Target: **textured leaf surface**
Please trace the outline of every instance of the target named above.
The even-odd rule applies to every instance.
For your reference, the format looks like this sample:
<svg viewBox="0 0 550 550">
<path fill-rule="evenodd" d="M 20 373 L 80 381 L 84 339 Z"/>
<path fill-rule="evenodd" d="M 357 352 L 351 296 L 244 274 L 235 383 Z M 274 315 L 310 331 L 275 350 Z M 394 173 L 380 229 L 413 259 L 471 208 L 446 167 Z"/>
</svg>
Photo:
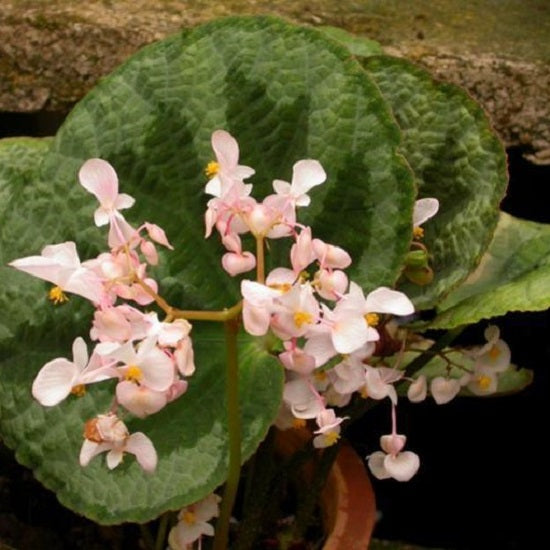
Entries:
<svg viewBox="0 0 550 550">
<path fill-rule="evenodd" d="M 440 304 L 439 314 L 429 326 L 435 328 L 450 328 L 505 314 L 509 311 L 540 311 L 550 307 L 550 225 L 522 220 L 501 212 L 499 223 L 492 242 L 478 267 L 463 284 L 454 291 Z"/>
<path fill-rule="evenodd" d="M 238 297 L 238 283 L 228 280 L 220 266 L 220 247 L 215 236 L 204 242 L 203 215 L 207 197 L 203 194 L 205 165 L 213 157 L 209 140 L 213 129 L 225 128 L 239 140 L 242 163 L 256 168 L 254 196 L 260 198 L 272 192 L 271 181 L 276 178 L 291 181 L 293 163 L 304 158 L 318 158 L 328 173 L 328 182 L 312 191 L 312 205 L 300 212 L 300 221 L 312 225 L 316 235 L 348 249 L 354 259 L 354 276 L 367 288 L 394 283 L 410 236 L 410 217 L 413 201 L 412 175 L 403 159 L 396 152 L 400 136 L 390 112 L 375 86 L 345 49 L 315 30 L 291 26 L 274 18 L 231 18 L 214 22 L 145 48 L 99 85 L 76 107 L 56 137 L 55 151 L 43 171 L 45 179 L 57 182 L 67 199 L 83 206 L 83 191 L 74 183 L 76 170 L 86 158 L 97 155 L 110 161 L 119 173 L 124 190 L 137 196 L 139 214 L 146 218 L 163 211 L 162 221 L 170 239 L 177 245 L 177 253 L 170 256 L 170 273 L 162 283 L 171 298 L 196 306 L 223 307 L 233 304 Z"/>
<path fill-rule="evenodd" d="M 88 157 L 109 159 L 119 174 L 121 191 L 136 196 L 137 205 L 125 215 L 133 225 L 146 220 L 164 227 L 176 251 L 161 253 L 161 264 L 154 274 L 164 295 L 176 306 L 188 309 L 231 307 L 238 299 L 238 282 L 227 278 L 220 266 L 220 247 L 215 238 L 204 241 L 204 167 L 211 158 L 210 137 L 212 130 L 224 127 L 239 139 L 242 152 L 241 162 L 257 169 L 258 197 L 270 192 L 272 178 L 291 179 L 292 165 L 301 158 L 319 158 L 328 172 L 330 182 L 312 192 L 313 203 L 302 220 L 313 225 L 317 235 L 347 248 L 354 255 L 356 277 L 366 288 L 394 282 L 410 237 L 410 219 L 414 197 L 412 176 L 404 160 L 396 152 L 400 133 L 377 89 L 344 49 L 315 31 L 297 28 L 271 18 L 223 20 L 189 31 L 142 50 L 96 88 L 73 110 L 44 159 L 37 179 L 10 174 L 6 179 L 10 203 L 2 223 L 12 232 L 3 234 L 2 251 L 5 261 L 38 253 L 47 244 L 75 239 L 82 261 L 104 249 L 105 231 L 92 225 L 95 200 L 76 183 L 77 170 Z M 56 357 L 68 357 L 74 336 L 87 333 L 92 309 L 75 297 L 64 308 L 53 308 L 42 298 L 47 285 L 22 274 L 12 274 L 23 285 L 33 285 L 36 291 L 13 303 L 24 312 L 9 319 L 1 349 L 0 422 L 4 440 L 15 449 L 20 461 L 34 469 L 36 476 L 70 508 L 102 523 L 149 520 L 167 509 L 176 509 L 207 494 L 226 479 L 227 439 L 225 428 L 223 348 L 219 336 L 203 325 L 194 327 L 197 372 L 190 381 L 189 394 L 146 421 L 128 420 L 129 429 L 146 433 L 156 444 L 160 459 L 156 475 L 146 476 L 131 457 L 112 473 L 107 470 L 102 456 L 82 470 L 77 461 L 83 421 L 108 409 L 112 393 L 110 382 L 93 387 L 86 396 L 47 410 L 32 402 L 29 386 L 42 364 Z M 241 348 L 244 455 L 249 456 L 260 443 L 277 412 L 282 392 L 282 370 L 259 345 L 244 337 Z"/>
<path fill-rule="evenodd" d="M 225 379 L 223 327 L 196 323 L 193 331 L 197 370 L 191 379 L 188 392 L 180 399 L 146 420 L 131 419 L 126 422 L 131 432 L 142 431 L 155 443 L 159 457 L 159 464 L 154 475 L 146 475 L 131 455 L 127 456 L 122 465 L 112 471 L 107 471 L 104 454 L 94 458 L 87 468 L 81 468 L 78 459 L 82 438 L 83 422 L 96 414 L 108 410 L 113 396 L 113 382 L 92 385 L 84 398 L 70 397 L 58 407 L 45 408 L 35 403 L 29 393 L 34 374 L 42 364 L 53 358 L 53 346 L 45 344 L 46 336 L 39 331 L 21 345 L 19 353 L 0 363 L 0 389 L 2 397 L 0 408 L 0 427 L 8 445 L 15 446 L 18 460 L 34 470 L 36 477 L 56 493 L 63 504 L 88 517 L 104 524 L 132 521 L 141 522 L 152 519 L 168 509 L 176 509 L 202 498 L 226 479 L 228 438 L 225 423 Z M 239 347 L 242 418 L 245 429 L 242 445 L 243 459 L 251 455 L 265 434 L 278 409 L 282 388 L 282 371 L 277 362 L 251 338 L 243 336 Z"/>
<path fill-rule="evenodd" d="M 0 140 L 0 281 L 0 302 L 2 309 L 0 320 L 0 341 L 13 337 L 15 328 L 22 322 L 31 320 L 34 316 L 34 307 L 39 305 L 44 285 L 6 266 L 7 263 L 17 257 L 29 254 L 29 250 L 35 250 L 42 246 L 43 238 L 38 231 L 33 229 L 34 224 L 41 225 L 43 218 L 40 214 L 44 211 L 42 207 L 48 200 L 47 184 L 37 185 L 37 176 L 40 164 L 52 140 L 51 139 L 11 138 Z M 18 215 L 13 215 L 14 210 Z"/>
<path fill-rule="evenodd" d="M 425 224 L 425 242 L 431 254 L 435 277 L 431 284 L 421 287 L 405 282 L 399 288 L 411 297 L 418 308 L 431 308 L 474 269 L 489 243 L 498 219 L 498 205 L 504 193 L 507 181 L 505 152 L 481 108 L 459 87 L 435 81 L 427 72 L 402 59 L 381 56 L 365 59 L 363 65 L 379 87 L 384 97 L 390 104 L 403 134 L 402 151 L 415 174 L 419 197 L 437 197 L 440 202 L 440 212 Z"/>
</svg>

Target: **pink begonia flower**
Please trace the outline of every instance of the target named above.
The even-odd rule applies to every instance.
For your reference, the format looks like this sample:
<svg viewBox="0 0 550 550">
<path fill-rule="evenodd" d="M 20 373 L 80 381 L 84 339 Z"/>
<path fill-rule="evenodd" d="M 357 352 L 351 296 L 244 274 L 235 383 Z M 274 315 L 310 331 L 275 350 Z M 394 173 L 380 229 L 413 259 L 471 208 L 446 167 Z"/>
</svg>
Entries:
<svg viewBox="0 0 550 550">
<path fill-rule="evenodd" d="M 124 453 L 134 454 L 139 464 L 146 472 L 151 473 L 156 469 L 157 461 L 157 453 L 150 439 L 141 432 L 134 433 L 130 435 L 126 426 L 116 415 L 111 413 L 106 415 L 99 415 L 86 423 L 84 435 L 85 439 L 80 451 L 80 465 L 86 467 L 92 459 L 100 453 L 107 452 L 106 461 L 109 469 L 113 469 L 122 462 Z"/>
<path fill-rule="evenodd" d="M 480 396 L 493 394 L 497 391 L 499 374 L 505 371 L 510 367 L 511 355 L 510 349 L 506 342 L 500 339 L 500 332 L 497 326 L 491 325 L 485 329 L 484 335 L 487 341 L 485 345 L 468 351 L 467 354 L 475 360 L 471 377 L 467 384 L 467 388 L 473 393 Z"/>
<path fill-rule="evenodd" d="M 245 329 L 248 333 L 257 336 L 265 335 L 269 329 L 272 314 L 274 310 L 274 300 L 290 290 L 295 281 L 295 275 L 292 270 L 284 268 L 277 268 L 270 272 L 267 277 L 265 285 L 254 281 L 244 280 L 241 283 L 241 293 L 243 297 L 243 321 Z"/>
<path fill-rule="evenodd" d="M 318 160 L 306 160 L 297 161 L 293 167 L 293 174 L 291 183 L 281 180 L 273 180 L 273 187 L 276 193 L 294 206 L 304 207 L 309 205 L 311 200 L 307 194 L 310 189 L 323 183 L 326 179 L 326 173 Z"/>
<path fill-rule="evenodd" d="M 275 334 L 284 340 L 304 336 L 312 326 L 316 324 L 319 318 L 319 304 L 313 294 L 313 290 L 310 284 L 295 284 L 291 289 L 274 300 L 273 311 L 273 316 L 271 320 L 271 327 Z"/>
<path fill-rule="evenodd" d="M 63 292 L 70 292 L 86 298 L 96 304 L 103 302 L 106 296 L 102 280 L 95 272 L 81 263 L 77 252 L 75 243 L 71 241 L 44 247 L 40 256 L 31 256 L 11 261 L 9 265 L 19 270 L 52 283 L 57 287 L 50 292 L 50 298 L 55 301 L 65 301 Z"/>
<path fill-rule="evenodd" d="M 316 290 L 320 296 L 328 300 L 337 300 L 343 296 L 346 291 L 349 282 L 346 273 L 340 270 L 334 270 L 322 269 L 317 271 L 314 278 L 314 283 Z"/>
<path fill-rule="evenodd" d="M 326 409 L 317 414 L 316 421 L 319 429 L 314 432 L 316 435 L 313 440 L 313 446 L 316 448 L 325 448 L 334 445 L 340 437 L 341 426 L 340 425 L 347 417 L 342 418 L 337 417 L 333 409 Z"/>
<path fill-rule="evenodd" d="M 179 342 L 174 352 L 174 359 L 178 370 L 182 376 L 191 376 L 195 371 L 194 356 L 194 352 L 191 340 L 188 336 Z"/>
<path fill-rule="evenodd" d="M 334 390 L 340 394 L 345 395 L 351 394 L 365 387 L 366 381 L 366 365 L 360 360 L 352 355 L 348 355 L 344 360 L 333 367 L 328 373 Z"/>
<path fill-rule="evenodd" d="M 152 390 L 162 392 L 167 390 L 174 381 L 175 371 L 173 360 L 156 345 L 156 338 L 150 337 L 140 343 L 136 352 L 131 341 L 121 346 L 107 342 L 96 345 L 96 351 L 101 355 L 115 359 L 124 365 L 116 368 L 122 377 L 126 379 L 147 387 Z"/>
<path fill-rule="evenodd" d="M 394 406 L 397 402 L 397 394 L 393 384 L 398 381 L 403 377 L 403 372 L 396 369 L 385 367 L 373 367 L 366 365 L 366 372 L 365 383 L 367 396 L 376 400 L 380 400 L 389 397 Z"/>
<path fill-rule="evenodd" d="M 427 380 L 425 375 L 419 375 L 410 385 L 407 392 L 407 396 L 410 401 L 414 403 L 417 403 L 425 400 L 427 395 Z"/>
<path fill-rule="evenodd" d="M 296 418 L 303 419 L 308 419 L 315 418 L 321 411 L 325 409 L 325 405 L 322 398 L 316 390 L 311 380 L 306 377 L 299 377 L 286 382 L 283 391 L 283 399 L 289 407 Z"/>
<path fill-rule="evenodd" d="M 291 246 L 290 256 L 292 268 L 295 274 L 297 275 L 305 269 L 314 261 L 316 257 L 312 247 L 312 235 L 310 227 L 305 227 L 297 237 L 295 243 Z"/>
<path fill-rule="evenodd" d="M 221 499 L 217 494 L 211 494 L 198 502 L 190 505 L 182 509 L 178 514 L 178 523 L 171 530 L 168 537 L 168 543 L 171 550 L 189 550 L 192 544 L 204 535 L 209 536 L 214 536 L 214 528 L 207 522 L 219 515 L 219 503 Z"/>
<path fill-rule="evenodd" d="M 326 243 L 319 239 L 313 239 L 312 244 L 313 250 L 317 258 L 322 269 L 328 268 L 329 269 L 344 269 L 350 266 L 352 262 L 350 255 L 345 250 L 340 247 Z"/>
<path fill-rule="evenodd" d="M 228 233 L 223 235 L 222 236 L 222 244 L 227 248 L 228 252 L 222 256 L 222 266 L 226 272 L 233 276 L 249 271 L 255 268 L 256 264 L 256 258 L 252 253 L 247 251 L 243 252 L 241 240 L 238 234 L 234 233 Z"/>
<path fill-rule="evenodd" d="M 151 322 L 150 317 L 139 310 L 128 305 L 124 304 L 123 305 L 101 309 L 95 311 L 92 329 L 90 331 L 90 336 L 92 340 L 98 340 L 101 342 L 116 342 L 123 343 L 127 341 L 144 339 L 148 334 L 151 329 Z"/>
<path fill-rule="evenodd" d="M 101 381 L 118 376 L 117 370 L 112 367 L 113 361 L 106 365 L 97 354 L 93 354 L 89 361 L 86 343 L 80 336 L 73 341 L 73 362 L 63 358 L 57 358 L 47 363 L 43 366 L 34 380 L 32 387 L 32 395 L 39 403 L 45 406 L 53 406 L 58 404 L 72 393 L 78 395 L 83 393 L 83 385 Z"/>
<path fill-rule="evenodd" d="M 502 372 L 508 369 L 511 361 L 511 354 L 510 349 L 506 342 L 500 338 L 500 331 L 498 327 L 494 325 L 490 325 L 484 330 L 484 335 L 487 341 L 485 345 L 468 351 L 468 355 L 474 358 L 477 366 L 490 368 L 497 373 Z"/>
<path fill-rule="evenodd" d="M 149 327 L 146 333 L 146 338 L 155 338 L 159 346 L 164 347 L 176 347 L 180 341 L 188 336 L 192 328 L 191 324 L 186 319 L 177 319 L 169 323 L 159 321 L 157 313 L 152 312 L 146 315 L 149 322 Z"/>
<path fill-rule="evenodd" d="M 283 366 L 289 370 L 305 375 L 310 374 L 315 368 L 315 358 L 307 354 L 301 349 L 297 347 L 295 339 L 283 343 L 285 350 L 278 356 Z"/>
<path fill-rule="evenodd" d="M 383 451 L 377 451 L 368 457 L 368 466 L 374 476 L 378 479 L 394 478 L 398 481 L 408 481 L 415 475 L 419 468 L 420 462 L 418 455 L 416 453 L 409 451 L 402 452 L 406 442 L 406 436 L 395 433 L 381 437 L 380 442 Z"/>
<path fill-rule="evenodd" d="M 164 408 L 168 402 L 168 396 L 167 391 L 156 391 L 144 385 L 140 385 L 128 380 L 123 380 L 116 385 L 116 396 L 118 403 L 131 413 L 140 418 L 144 418 L 157 412 Z"/>
<path fill-rule="evenodd" d="M 235 138 L 225 130 L 217 130 L 212 133 L 211 142 L 217 161 L 208 165 L 207 170 L 207 174 L 212 176 L 205 188 L 205 192 L 216 197 L 223 197 L 235 182 L 240 182 L 245 179 L 252 176 L 255 172 L 252 168 L 238 164 L 239 160 L 239 147 Z M 245 185 L 245 194 L 249 195 L 252 185 Z"/>
<path fill-rule="evenodd" d="M 461 384 L 461 380 L 453 378 L 447 378 L 440 376 L 432 379 L 430 386 L 430 391 L 435 401 L 438 405 L 445 404 L 449 402 L 457 396 L 460 391 L 463 384 Z"/>
<path fill-rule="evenodd" d="M 93 215 L 96 226 L 110 225 L 108 241 L 110 247 L 115 248 L 129 242 L 137 233 L 135 229 L 129 225 L 119 211 L 131 207 L 135 201 L 130 195 L 118 193 L 118 178 L 114 168 L 106 161 L 98 158 L 94 158 L 86 161 L 79 170 L 79 181 L 84 188 L 98 199 L 100 205 Z"/>
</svg>

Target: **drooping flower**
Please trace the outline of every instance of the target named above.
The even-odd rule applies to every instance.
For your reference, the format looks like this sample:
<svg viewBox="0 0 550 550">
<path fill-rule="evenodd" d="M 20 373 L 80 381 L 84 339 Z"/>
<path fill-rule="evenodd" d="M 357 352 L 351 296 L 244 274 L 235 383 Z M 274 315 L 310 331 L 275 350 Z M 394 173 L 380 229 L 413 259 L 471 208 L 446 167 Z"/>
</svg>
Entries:
<svg viewBox="0 0 550 550">
<path fill-rule="evenodd" d="M 380 445 L 383 451 L 377 451 L 371 454 L 368 458 L 368 466 L 374 476 L 378 479 L 383 479 L 392 478 L 398 481 L 409 481 L 416 473 L 420 465 L 420 460 L 416 453 L 409 451 L 402 451 L 406 442 L 406 436 L 395 433 L 382 436 L 380 440 Z"/>
<path fill-rule="evenodd" d="M 325 448 L 334 445 L 340 437 L 341 426 L 340 425 L 346 418 L 337 417 L 333 409 L 325 409 L 317 415 L 316 421 L 319 428 L 313 433 L 317 434 L 313 441 L 313 446 L 316 448 Z"/>
<path fill-rule="evenodd" d="M 212 525 L 207 522 L 219 515 L 219 507 L 220 497 L 215 494 L 211 494 L 200 501 L 185 507 L 178 514 L 178 523 L 171 530 L 169 534 L 168 541 L 171 550 L 188 550 L 191 544 L 200 539 L 203 535 L 210 536 L 214 536 L 214 529 Z"/>
<path fill-rule="evenodd" d="M 157 461 L 157 453 L 150 439 L 144 434 L 140 432 L 130 434 L 125 424 L 113 412 L 106 415 L 100 415 L 86 422 L 84 433 L 84 441 L 80 453 L 80 465 L 86 467 L 92 459 L 99 454 L 107 451 L 106 462 L 109 469 L 113 469 L 122 462 L 124 453 L 134 454 L 140 466 L 147 472 L 152 473 L 156 469 Z"/>
</svg>

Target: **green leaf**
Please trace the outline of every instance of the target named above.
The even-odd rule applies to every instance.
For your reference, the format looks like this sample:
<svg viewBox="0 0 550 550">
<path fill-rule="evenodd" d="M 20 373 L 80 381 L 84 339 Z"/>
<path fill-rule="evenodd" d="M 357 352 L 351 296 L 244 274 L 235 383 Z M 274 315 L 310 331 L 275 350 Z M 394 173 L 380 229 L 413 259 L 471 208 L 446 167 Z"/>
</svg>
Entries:
<svg viewBox="0 0 550 550">
<path fill-rule="evenodd" d="M 97 414 L 107 412 L 112 402 L 114 385 L 111 381 L 88 386 L 88 393 L 82 398 L 70 397 L 58 407 L 46 408 L 34 402 L 30 394 L 31 383 L 40 366 L 56 356 L 47 342 L 47 327 L 20 345 L 19 353 L 0 363 L 0 428 L 7 444 L 16 448 L 16 456 L 21 463 L 33 469 L 36 477 L 47 487 L 54 491 L 63 504 L 77 512 L 103 524 L 119 523 L 125 521 L 146 522 L 171 509 L 177 509 L 201 498 L 224 482 L 227 468 L 228 438 L 226 427 L 225 376 L 223 327 L 219 324 L 195 323 L 192 333 L 197 371 L 189 381 L 189 390 L 185 395 L 158 413 L 144 420 L 130 418 L 126 423 L 131 432 L 142 431 L 153 441 L 159 456 L 158 468 L 153 475 L 145 474 L 132 455 L 127 455 L 122 465 L 110 472 L 105 465 L 105 455 L 98 456 L 84 469 L 78 462 L 84 422 Z M 240 390 L 244 435 L 242 444 L 243 460 L 249 457 L 263 438 L 278 410 L 282 392 L 282 367 L 262 347 L 258 339 L 243 335 L 239 344 L 240 372 Z M 70 343 L 62 356 L 70 355 Z"/>
<path fill-rule="evenodd" d="M 337 41 L 343 45 L 354 55 L 360 57 L 371 57 L 369 56 L 384 54 L 381 45 L 377 42 L 361 36 L 358 36 L 341 28 L 327 25 L 328 26 L 320 26 L 315 28 L 321 31 L 327 36 Z"/>
<path fill-rule="evenodd" d="M 39 166 L 52 141 L 50 138 L 39 139 L 25 138 L 0 139 L 0 223 L 0 278 L 2 282 L 0 289 L 0 302 L 2 306 L 2 314 L 0 318 L 0 342 L 13 337 L 17 326 L 24 322 L 30 322 L 35 317 L 34 307 L 46 301 L 42 299 L 44 284 L 12 269 L 5 264 L 20 256 L 29 255 L 29 251 L 41 248 L 44 237 L 36 227 L 40 227 L 48 197 L 47 184 L 37 184 L 37 177 Z"/>
<path fill-rule="evenodd" d="M 542 224 L 515 218 L 505 213 L 501 213 L 499 222 L 492 242 L 478 267 L 463 284 L 450 294 L 440 305 L 437 317 L 429 324 L 430 328 L 451 328 L 504 314 L 510 311 L 540 311 L 550 307 L 550 224 Z"/>
<path fill-rule="evenodd" d="M 379 87 L 384 97 L 390 104 L 403 134 L 402 151 L 415 174 L 419 197 L 437 197 L 441 203 L 439 213 L 425 224 L 425 243 L 432 257 L 431 265 L 435 273 L 434 281 L 424 287 L 405 282 L 399 286 L 414 302 L 417 308 L 431 308 L 475 268 L 490 241 L 498 219 L 498 206 L 504 194 L 507 182 L 506 159 L 504 150 L 482 109 L 459 87 L 434 80 L 429 73 L 405 60 L 383 56 L 364 59 L 363 66 Z"/>
<path fill-rule="evenodd" d="M 403 158 L 396 153 L 401 135 L 376 87 L 344 48 L 313 29 L 296 27 L 270 17 L 238 18 L 218 20 L 144 48 L 106 79 L 78 104 L 56 136 L 55 153 L 49 157 L 42 173 L 44 180 L 55 182 L 63 199 L 84 209 L 90 198 L 76 183 L 75 174 L 84 160 L 97 155 L 110 161 L 120 176 L 122 190 L 138 198 L 131 217 L 151 219 L 163 226 L 177 251 L 169 257 L 169 268 L 159 282 L 170 299 L 194 307 L 220 308 L 232 305 L 239 297 L 239 284 L 226 276 L 220 265 L 221 248 L 215 235 L 205 242 L 203 217 L 206 204 L 204 167 L 213 156 L 209 140 L 213 129 L 224 128 L 234 135 L 240 144 L 241 163 L 256 168 L 254 195 L 259 199 L 272 192 L 272 179 L 291 180 L 293 164 L 303 158 L 318 158 L 327 171 L 329 181 L 311 191 L 312 204 L 299 212 L 299 221 L 312 226 L 315 236 L 346 248 L 355 261 L 351 276 L 368 289 L 395 282 L 410 238 L 410 218 L 414 197 L 412 175 Z M 271 250 L 278 251 L 280 243 L 274 243 Z"/>
</svg>

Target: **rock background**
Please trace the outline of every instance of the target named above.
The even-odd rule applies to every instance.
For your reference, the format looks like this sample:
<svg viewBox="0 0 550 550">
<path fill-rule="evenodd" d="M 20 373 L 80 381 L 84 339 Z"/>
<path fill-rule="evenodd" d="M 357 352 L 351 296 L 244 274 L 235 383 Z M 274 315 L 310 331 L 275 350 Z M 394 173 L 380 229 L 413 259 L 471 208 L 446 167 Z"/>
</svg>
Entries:
<svg viewBox="0 0 550 550">
<path fill-rule="evenodd" d="M 53 111 L 65 114 L 97 81 L 142 46 L 185 28 L 218 16 L 240 14 L 275 14 L 293 21 L 313 25 L 334 25 L 379 41 L 388 54 L 405 57 L 429 69 L 439 78 L 462 85 L 484 106 L 507 147 L 520 145 L 532 161 L 550 165 L 550 3 L 546 0 L 338 0 L 227 0 L 220 2 L 200 0 L 90 0 L 83 2 L 68 0 L 3 0 L 0 15 L 0 111 L 24 113 Z"/>
</svg>

